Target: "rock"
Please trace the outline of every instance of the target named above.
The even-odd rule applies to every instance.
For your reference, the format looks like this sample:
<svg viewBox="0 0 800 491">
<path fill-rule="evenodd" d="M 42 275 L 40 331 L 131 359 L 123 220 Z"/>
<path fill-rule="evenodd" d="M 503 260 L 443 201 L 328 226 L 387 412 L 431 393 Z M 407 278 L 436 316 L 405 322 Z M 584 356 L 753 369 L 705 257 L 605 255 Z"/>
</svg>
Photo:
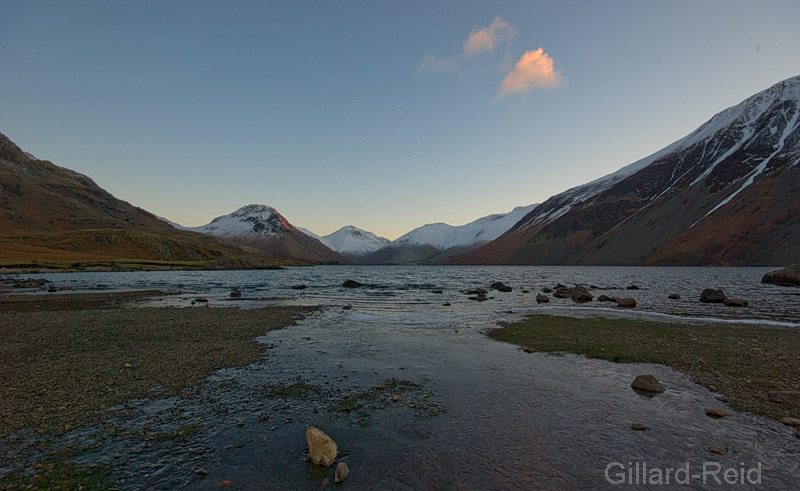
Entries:
<svg viewBox="0 0 800 491">
<path fill-rule="evenodd" d="M 726 455 L 728 452 L 728 448 L 723 446 L 717 445 L 715 445 L 708 448 L 709 452 L 719 455 Z"/>
<path fill-rule="evenodd" d="M 316 427 L 310 426 L 306 431 L 306 438 L 308 443 L 309 449 L 308 457 L 315 465 L 327 466 L 331 465 L 335 460 L 338 453 L 338 446 L 330 437 Z"/>
<path fill-rule="evenodd" d="M 718 419 L 721 418 L 727 417 L 732 414 L 726 410 L 717 408 L 705 408 L 705 412 L 707 415 Z"/>
<path fill-rule="evenodd" d="M 242 292 L 238 290 L 234 290 L 230 293 L 230 297 L 233 298 L 239 298 L 242 296 Z"/>
<path fill-rule="evenodd" d="M 194 300 L 194 301 L 198 303 L 207 303 L 210 301 L 206 298 L 202 297 L 199 297 Z"/>
<path fill-rule="evenodd" d="M 303 290 L 307 288 L 307 285 L 303 284 L 298 284 L 300 285 L 296 285 L 290 286 L 291 289 L 296 290 Z"/>
<path fill-rule="evenodd" d="M 800 286 L 800 264 L 795 264 L 786 267 L 780 270 L 769 272 L 762 277 L 762 283 L 773 284 L 781 286 Z"/>
<path fill-rule="evenodd" d="M 341 286 L 347 288 L 357 288 L 363 286 L 363 284 L 353 280 L 347 280 L 343 282 Z"/>
<path fill-rule="evenodd" d="M 499 291 L 502 292 L 511 292 L 512 288 L 507 286 L 501 282 L 495 282 L 490 285 L 490 289 L 494 289 Z"/>
<path fill-rule="evenodd" d="M 572 290 L 570 288 L 566 287 L 558 287 L 553 294 L 554 297 L 559 298 L 570 298 L 572 294 Z"/>
<path fill-rule="evenodd" d="M 58 290 L 58 288 L 54 285 L 50 284 L 47 290 L 47 291 L 51 293 L 59 291 Z"/>
<path fill-rule="evenodd" d="M 488 300 L 488 299 L 485 294 L 479 294 L 479 295 L 472 297 L 468 297 L 469 300 L 472 300 L 480 302 Z"/>
<path fill-rule="evenodd" d="M 199 468 L 194 468 L 193 471 L 195 474 L 199 476 L 203 476 L 207 475 L 207 471 L 205 469 L 198 467 Z"/>
<path fill-rule="evenodd" d="M 631 426 L 632 429 L 636 431 L 644 431 L 648 430 L 648 427 L 642 424 L 637 423 L 633 423 Z"/>
<path fill-rule="evenodd" d="M 789 426 L 800 427 L 800 419 L 797 418 L 785 417 L 778 420 L 782 423 Z"/>
<path fill-rule="evenodd" d="M 613 302 L 614 300 L 610 297 L 606 296 L 608 295 L 603 294 L 598 297 L 597 301 L 602 302 Z"/>
<path fill-rule="evenodd" d="M 127 362 L 124 364 L 124 368 L 129 369 L 133 368 L 133 365 L 131 363 Z"/>
<path fill-rule="evenodd" d="M 768 400 L 771 402 L 781 404 L 800 404 L 800 391 L 775 391 L 767 393 Z"/>
<path fill-rule="evenodd" d="M 486 290 L 482 289 L 478 288 L 480 289 L 474 289 L 468 290 L 467 289 L 466 294 L 471 295 L 485 295 L 489 292 Z"/>
<path fill-rule="evenodd" d="M 348 304 L 342 307 L 342 310 L 352 310 L 352 305 Z"/>
<path fill-rule="evenodd" d="M 639 287 L 636 285 L 630 285 L 625 288 L 628 290 L 639 290 Z"/>
<path fill-rule="evenodd" d="M 535 353 L 537 349 L 529 347 L 524 347 L 523 350 L 523 352 L 528 353 Z"/>
<path fill-rule="evenodd" d="M 443 290 L 438 289 L 436 290 L 431 290 L 431 293 L 436 294 L 443 294 Z"/>
<path fill-rule="evenodd" d="M 547 297 L 547 295 L 540 293 L 536 295 L 536 302 L 539 303 L 549 303 L 549 297 Z"/>
<path fill-rule="evenodd" d="M 631 385 L 632 388 L 648 392 L 657 393 L 664 392 L 664 388 L 662 384 L 653 376 L 648 374 L 636 376 Z"/>
<path fill-rule="evenodd" d="M 721 289 L 714 289 L 708 288 L 701 291 L 700 302 L 707 303 L 723 303 L 726 297 Z"/>
<path fill-rule="evenodd" d="M 270 416 L 268 413 L 264 412 L 263 412 L 258 415 L 258 417 L 259 421 L 263 422 L 268 420 Z"/>
<path fill-rule="evenodd" d="M 547 294 L 553 293 L 553 290 L 549 288 L 546 287 L 542 289 L 541 292 Z"/>
<path fill-rule="evenodd" d="M 633 298 L 625 298 L 615 297 L 613 300 L 616 302 L 618 307 L 625 308 L 635 308 L 637 304 L 636 300 Z"/>
<path fill-rule="evenodd" d="M 575 302 L 580 303 L 584 303 L 592 301 L 593 296 L 585 287 L 580 285 L 576 285 L 571 292 L 571 299 Z"/>
<path fill-rule="evenodd" d="M 400 396 L 399 395 L 395 395 L 391 397 L 391 401 L 394 402 L 398 402 L 400 400 Z"/>
<path fill-rule="evenodd" d="M 348 465 L 344 462 L 339 462 L 335 468 L 335 472 L 334 483 L 338 484 L 342 483 L 348 476 L 350 472 Z"/>
<path fill-rule="evenodd" d="M 243 427 L 245 423 L 244 422 L 244 421 L 240 419 L 236 421 L 236 426 L 239 427 Z"/>
<path fill-rule="evenodd" d="M 675 300 L 677 300 L 681 298 L 679 294 L 670 294 L 668 297 L 668 299 Z"/>
<path fill-rule="evenodd" d="M 748 302 L 746 299 L 740 298 L 726 298 L 724 301 L 724 305 L 732 307 L 746 307 L 748 306 Z"/>
</svg>

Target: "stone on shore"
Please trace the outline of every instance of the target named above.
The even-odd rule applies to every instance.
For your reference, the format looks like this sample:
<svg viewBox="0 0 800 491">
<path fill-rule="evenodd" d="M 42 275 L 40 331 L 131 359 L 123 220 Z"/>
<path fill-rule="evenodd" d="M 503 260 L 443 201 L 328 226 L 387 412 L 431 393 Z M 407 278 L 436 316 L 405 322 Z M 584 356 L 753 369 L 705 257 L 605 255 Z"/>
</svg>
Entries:
<svg viewBox="0 0 800 491">
<path fill-rule="evenodd" d="M 705 408 L 705 412 L 707 415 L 718 419 L 721 418 L 727 417 L 732 414 L 726 410 L 718 408 Z"/>
<path fill-rule="evenodd" d="M 572 289 L 569 288 L 564 286 L 558 286 L 553 294 L 554 297 L 559 298 L 570 298 L 572 294 Z"/>
<path fill-rule="evenodd" d="M 616 302 L 618 307 L 625 308 L 635 308 L 637 304 L 634 298 L 627 298 L 614 297 L 614 301 Z"/>
<path fill-rule="evenodd" d="M 721 289 L 714 289 L 708 288 L 701 291 L 700 302 L 707 303 L 722 303 L 725 301 L 726 297 Z"/>
<path fill-rule="evenodd" d="M 633 423 L 631 426 L 632 429 L 636 431 L 644 431 L 648 430 L 648 427 L 643 424 L 637 423 Z"/>
<path fill-rule="evenodd" d="M 547 297 L 547 295 L 540 293 L 536 295 L 536 302 L 539 303 L 549 303 L 549 297 Z"/>
<path fill-rule="evenodd" d="M 748 302 L 746 299 L 740 298 L 726 298 L 724 301 L 724 305 L 732 307 L 746 307 L 748 306 Z"/>
<path fill-rule="evenodd" d="M 766 273 L 762 278 L 762 283 L 774 284 L 781 286 L 800 286 L 800 264 L 793 264 L 782 269 Z"/>
<path fill-rule="evenodd" d="M 490 285 L 490 289 L 494 289 L 499 291 L 502 292 L 511 292 L 512 288 L 508 286 L 501 282 L 495 282 Z"/>
<path fill-rule="evenodd" d="M 597 299 L 598 302 L 612 302 L 615 300 L 614 299 L 604 294 L 601 294 Z"/>
<path fill-rule="evenodd" d="M 347 288 L 358 288 L 362 286 L 363 286 L 363 284 L 359 282 L 352 280 L 347 280 L 343 282 L 341 286 Z"/>
<path fill-rule="evenodd" d="M 708 448 L 709 452 L 719 455 L 726 455 L 728 452 L 728 448 L 720 445 L 715 445 Z"/>
<path fill-rule="evenodd" d="M 664 387 L 654 376 L 649 374 L 636 376 L 631 385 L 632 388 L 648 392 L 659 393 L 664 392 Z"/>
<path fill-rule="evenodd" d="M 311 426 L 306 431 L 306 437 L 309 448 L 309 458 L 314 464 L 324 466 L 330 466 L 335 460 L 338 454 L 338 446 L 331 438 L 318 428 Z"/>
<path fill-rule="evenodd" d="M 593 296 L 585 287 L 580 285 L 576 285 L 571 292 L 571 299 L 575 302 L 580 303 L 584 303 L 592 301 Z"/>
<path fill-rule="evenodd" d="M 670 294 L 668 297 L 668 299 L 674 300 L 678 300 L 681 298 L 679 294 Z"/>
<path fill-rule="evenodd" d="M 348 465 L 344 462 L 339 462 L 336 467 L 335 470 L 334 483 L 338 484 L 342 483 L 348 476 L 350 472 Z"/>
<path fill-rule="evenodd" d="M 767 393 L 768 401 L 779 404 L 790 404 L 788 405 L 800 404 L 800 391 L 773 391 Z"/>
</svg>

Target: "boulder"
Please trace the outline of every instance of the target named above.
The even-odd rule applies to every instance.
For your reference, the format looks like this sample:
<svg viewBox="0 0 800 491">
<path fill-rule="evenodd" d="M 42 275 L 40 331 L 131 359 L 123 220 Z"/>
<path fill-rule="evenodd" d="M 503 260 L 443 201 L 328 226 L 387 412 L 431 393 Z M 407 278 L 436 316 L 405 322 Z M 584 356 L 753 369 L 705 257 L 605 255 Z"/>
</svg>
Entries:
<svg viewBox="0 0 800 491">
<path fill-rule="evenodd" d="M 677 300 L 681 298 L 679 294 L 670 294 L 668 297 L 668 299 L 675 300 Z"/>
<path fill-rule="evenodd" d="M 783 286 L 800 286 L 800 264 L 795 264 L 786 267 L 780 270 L 773 271 L 766 274 L 762 277 L 762 283 L 773 284 Z"/>
<path fill-rule="evenodd" d="M 537 303 L 549 303 L 549 298 L 548 296 L 541 293 L 539 293 L 538 295 L 537 293 L 536 299 Z"/>
<path fill-rule="evenodd" d="M 728 448 L 720 445 L 715 445 L 708 448 L 709 452 L 719 455 L 726 455 L 728 452 Z"/>
<path fill-rule="evenodd" d="M 546 287 L 542 289 L 541 292 L 547 294 L 553 293 L 553 290 L 549 288 Z"/>
<path fill-rule="evenodd" d="M 303 284 L 298 284 L 300 285 L 296 285 L 290 286 L 291 289 L 296 290 L 303 290 L 307 288 L 307 285 Z"/>
<path fill-rule="evenodd" d="M 343 282 L 341 286 L 347 288 L 357 288 L 363 286 L 363 284 L 353 280 L 347 280 Z"/>
<path fill-rule="evenodd" d="M 600 295 L 597 299 L 597 301 L 602 302 L 613 302 L 614 300 L 610 297 L 606 296 L 608 295 L 602 294 L 604 295 Z"/>
<path fill-rule="evenodd" d="M 636 431 L 644 431 L 648 430 L 648 427 L 645 425 L 638 423 L 633 423 L 631 426 L 632 429 Z"/>
<path fill-rule="evenodd" d="M 504 283 L 500 282 L 495 282 L 490 285 L 490 289 L 494 289 L 499 291 L 502 292 L 511 292 L 512 288 L 505 285 Z"/>
<path fill-rule="evenodd" d="M 632 383 L 631 387 L 638 390 L 655 393 L 659 393 L 664 392 L 664 388 L 662 384 L 653 376 L 648 374 L 636 376 Z"/>
<path fill-rule="evenodd" d="M 557 288 L 553 294 L 554 297 L 559 298 L 570 298 L 572 294 L 572 289 L 562 286 Z"/>
<path fill-rule="evenodd" d="M 639 290 L 639 287 L 636 285 L 630 285 L 625 288 L 628 290 Z"/>
<path fill-rule="evenodd" d="M 707 303 L 723 303 L 726 297 L 721 289 L 717 289 L 705 288 L 701 293 L 700 302 Z"/>
<path fill-rule="evenodd" d="M 336 467 L 335 470 L 334 483 L 338 484 L 342 483 L 348 476 L 350 472 L 348 465 L 344 462 L 339 462 Z"/>
<path fill-rule="evenodd" d="M 592 301 L 593 296 L 585 287 L 580 285 L 576 285 L 572 290 L 570 295 L 573 301 L 579 303 L 584 303 Z"/>
<path fill-rule="evenodd" d="M 746 307 L 748 306 L 748 302 L 746 299 L 740 298 L 726 298 L 724 301 L 724 305 L 732 307 Z"/>
<path fill-rule="evenodd" d="M 239 298 L 242 296 L 242 292 L 238 290 L 234 290 L 230 293 L 230 297 L 235 298 Z"/>
<path fill-rule="evenodd" d="M 331 438 L 318 428 L 311 426 L 306 431 L 306 438 L 308 443 L 309 451 L 308 455 L 310 460 L 316 465 L 327 466 L 331 465 L 335 460 L 338 454 L 338 446 Z"/>
<path fill-rule="evenodd" d="M 615 297 L 613 300 L 616 302 L 618 307 L 625 308 L 635 308 L 637 304 L 636 300 L 633 298 L 627 298 Z"/>
</svg>

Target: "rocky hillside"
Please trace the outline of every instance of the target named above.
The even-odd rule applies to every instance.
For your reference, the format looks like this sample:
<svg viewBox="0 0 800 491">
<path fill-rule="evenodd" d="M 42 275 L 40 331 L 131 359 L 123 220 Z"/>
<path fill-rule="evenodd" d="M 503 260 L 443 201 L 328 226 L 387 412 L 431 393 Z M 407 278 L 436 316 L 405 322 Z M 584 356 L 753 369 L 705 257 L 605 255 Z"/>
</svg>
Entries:
<svg viewBox="0 0 800 491">
<path fill-rule="evenodd" d="M 150 213 L 114 197 L 84 175 L 35 158 L 24 152 L 4 135 L 0 133 L 0 266 L 41 266 L 64 267 L 77 263 L 121 266 L 148 263 L 152 266 L 239 267 L 263 267 L 275 264 L 274 260 L 265 254 L 191 232 L 176 230 Z"/>
<path fill-rule="evenodd" d="M 800 262 L 800 136 L 800 80 L 800 76 L 783 81 L 718 114 L 689 135 L 656 153 L 603 178 L 556 195 L 535 208 L 508 232 L 496 240 L 454 261 L 459 264 L 734 265 L 777 265 Z"/>
</svg>

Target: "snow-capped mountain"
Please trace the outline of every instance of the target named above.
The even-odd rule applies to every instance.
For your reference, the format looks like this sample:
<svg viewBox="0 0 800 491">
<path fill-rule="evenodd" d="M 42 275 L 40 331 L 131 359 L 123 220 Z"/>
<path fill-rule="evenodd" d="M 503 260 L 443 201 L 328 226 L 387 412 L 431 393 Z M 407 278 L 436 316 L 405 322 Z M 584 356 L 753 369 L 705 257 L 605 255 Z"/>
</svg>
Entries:
<svg viewBox="0 0 800 491">
<path fill-rule="evenodd" d="M 321 242 L 331 249 L 344 255 L 358 257 L 367 255 L 381 248 L 390 243 L 389 239 L 377 236 L 371 232 L 365 231 L 354 226 L 348 225 L 326 236 L 318 237 Z"/>
<path fill-rule="evenodd" d="M 499 239 L 459 259 L 458 263 L 525 264 L 777 264 L 798 262 L 800 256 L 800 187 L 800 75 L 783 81 L 716 115 L 692 133 L 661 150 L 600 179 L 568 190 L 545 201 Z"/>
<path fill-rule="evenodd" d="M 365 261 L 372 263 L 391 263 L 438 262 L 454 257 L 480 245 L 492 241 L 507 231 L 537 205 L 519 206 L 509 213 L 490 215 L 461 226 L 454 226 L 443 223 L 428 224 L 413 230 L 407 233 L 366 257 Z"/>
<path fill-rule="evenodd" d="M 252 204 L 243 207 L 229 214 L 218 217 L 206 225 L 188 228 L 189 230 L 226 239 L 264 251 L 279 257 L 299 260 L 305 262 L 349 262 L 346 258 L 331 250 L 316 239 L 297 229 L 276 210 L 268 205 Z"/>
</svg>

